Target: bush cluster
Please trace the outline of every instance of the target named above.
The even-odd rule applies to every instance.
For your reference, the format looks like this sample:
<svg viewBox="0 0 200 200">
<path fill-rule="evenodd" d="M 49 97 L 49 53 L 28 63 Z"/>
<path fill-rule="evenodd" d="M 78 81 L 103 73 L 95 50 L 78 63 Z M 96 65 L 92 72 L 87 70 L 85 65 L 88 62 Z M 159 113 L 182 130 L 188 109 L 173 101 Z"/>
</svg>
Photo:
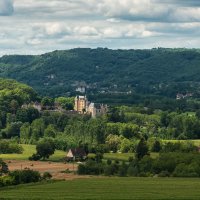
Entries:
<svg viewBox="0 0 200 200">
<path fill-rule="evenodd" d="M 130 159 L 128 163 L 123 162 L 107 160 L 107 163 L 103 162 L 98 162 L 95 160 L 89 160 L 84 164 L 80 164 L 78 168 L 78 174 L 100 175 L 113 176 L 111 175 L 120 176 L 127 176 L 144 177 L 155 176 L 164 177 L 168 176 L 177 177 L 200 177 L 200 155 L 197 153 L 182 153 L 161 153 L 158 157 L 154 159 L 147 155 L 140 159 L 136 158 L 137 159 Z"/>
<path fill-rule="evenodd" d="M 29 169 L 24 169 L 26 170 L 17 170 L 10 172 L 9 173 L 7 176 L 4 176 L 0 177 L 0 187 L 15 185 L 22 184 L 30 183 L 35 182 L 39 182 L 42 178 L 39 172 L 38 171 L 34 171 Z"/>
<path fill-rule="evenodd" d="M 4 140 L 0 140 L 0 154 L 6 154 L 15 153 L 19 154 L 23 152 L 23 150 L 22 146 L 21 146 L 18 144 L 11 141 Z"/>
</svg>

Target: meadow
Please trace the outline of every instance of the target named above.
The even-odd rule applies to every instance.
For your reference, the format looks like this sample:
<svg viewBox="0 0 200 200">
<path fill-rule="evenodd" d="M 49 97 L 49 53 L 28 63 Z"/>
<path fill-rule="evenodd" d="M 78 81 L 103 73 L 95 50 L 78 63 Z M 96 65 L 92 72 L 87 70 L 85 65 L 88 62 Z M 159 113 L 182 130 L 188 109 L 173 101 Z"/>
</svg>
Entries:
<svg viewBox="0 0 200 200">
<path fill-rule="evenodd" d="M 36 152 L 35 145 L 31 145 L 24 144 L 20 145 L 22 146 L 24 150 L 22 154 L 0 154 L 0 158 L 4 159 L 5 160 L 28 160 L 28 159 L 32 154 Z M 127 160 L 131 157 L 134 157 L 134 153 L 105 153 L 104 155 L 104 159 L 107 160 L 107 159 L 123 161 L 129 161 Z M 51 161 L 59 161 L 66 156 L 66 152 L 58 150 L 56 150 L 54 154 L 48 159 Z M 187 142 L 184 140 L 163 140 L 161 141 L 165 143 L 170 142 L 176 143 L 177 142 L 183 142 L 181 143 Z M 200 140 L 188 140 L 186 141 L 191 141 L 194 145 L 199 146 L 200 146 Z M 151 157 L 155 159 L 158 155 L 158 153 L 151 153 Z M 89 154 L 90 159 L 91 158 L 95 156 L 95 154 Z"/>
<path fill-rule="evenodd" d="M 0 158 L 4 159 L 5 160 L 28 160 L 29 157 L 32 156 L 33 153 L 36 153 L 36 146 L 34 145 L 29 145 L 24 144 L 20 145 L 22 146 L 24 150 L 22 154 L 0 154 Z M 56 150 L 54 154 L 47 160 L 52 161 L 59 161 L 66 156 L 66 152 L 62 151 Z"/>
<path fill-rule="evenodd" d="M 0 189 L 0 199 L 27 199 L 31 200 L 42 199 L 64 199 L 97 200 L 130 200 L 128 199 L 140 200 L 199 200 L 200 194 L 200 183 L 199 179 L 167 178 L 115 178 L 111 177 L 107 178 L 103 177 L 96 178 L 92 178 L 84 179 L 78 179 L 70 181 L 61 181 L 57 182 L 23 185 Z"/>
</svg>

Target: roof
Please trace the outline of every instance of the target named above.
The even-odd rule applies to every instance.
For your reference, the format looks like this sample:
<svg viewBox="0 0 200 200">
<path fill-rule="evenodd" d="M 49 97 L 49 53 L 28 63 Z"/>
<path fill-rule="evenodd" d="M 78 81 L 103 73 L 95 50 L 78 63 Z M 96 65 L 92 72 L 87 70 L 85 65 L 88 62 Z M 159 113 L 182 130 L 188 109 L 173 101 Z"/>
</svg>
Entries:
<svg viewBox="0 0 200 200">
<path fill-rule="evenodd" d="M 74 157 L 82 157 L 87 156 L 85 150 L 82 148 L 75 148 L 71 149 L 68 151 L 72 150 L 71 151 Z"/>
</svg>

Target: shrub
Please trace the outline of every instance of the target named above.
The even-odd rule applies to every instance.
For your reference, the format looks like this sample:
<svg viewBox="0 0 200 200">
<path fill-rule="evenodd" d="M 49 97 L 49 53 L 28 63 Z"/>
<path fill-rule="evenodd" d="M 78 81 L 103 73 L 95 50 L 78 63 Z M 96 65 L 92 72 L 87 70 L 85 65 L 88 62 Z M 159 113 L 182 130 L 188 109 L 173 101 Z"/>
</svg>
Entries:
<svg viewBox="0 0 200 200">
<path fill-rule="evenodd" d="M 43 176 L 41 177 L 45 180 L 48 180 L 52 178 L 52 175 L 48 172 L 44 172 Z"/>
<path fill-rule="evenodd" d="M 161 148 L 161 145 L 159 141 L 157 139 L 153 144 L 152 148 L 152 152 L 160 152 Z"/>
<path fill-rule="evenodd" d="M 108 176 L 114 175 L 114 171 L 112 166 L 111 165 L 107 165 L 109 166 L 104 167 L 104 173 L 107 177 Z"/>
<path fill-rule="evenodd" d="M 196 170 L 194 165 L 189 165 L 189 166 L 184 163 L 181 163 L 177 165 L 173 173 L 173 176 L 178 177 L 199 177 L 199 175 L 197 171 Z M 199 166 L 198 169 L 199 171 Z"/>
<path fill-rule="evenodd" d="M 86 174 L 86 168 L 84 164 L 79 164 L 78 167 L 77 173 L 80 175 L 82 175 Z"/>
<path fill-rule="evenodd" d="M 112 160 L 110 159 L 107 160 L 107 165 L 111 165 L 112 164 Z"/>
<path fill-rule="evenodd" d="M 41 159 L 41 156 L 37 154 L 34 154 L 28 158 L 30 159 L 28 160 L 33 161 L 37 161 Z"/>
<path fill-rule="evenodd" d="M 171 174 L 167 171 L 162 171 L 157 175 L 160 177 L 169 177 L 170 175 Z"/>
<path fill-rule="evenodd" d="M 118 174 L 120 177 L 125 177 L 127 174 L 127 166 L 124 162 L 120 167 L 119 165 Z"/>
<path fill-rule="evenodd" d="M 108 176 L 117 174 L 118 172 L 119 166 L 115 163 L 110 165 L 104 166 L 104 174 Z"/>
<path fill-rule="evenodd" d="M 102 163 L 99 163 L 93 160 L 89 159 L 90 160 L 86 161 L 85 165 L 81 164 L 78 167 L 78 174 L 85 174 L 94 175 L 98 175 L 103 174 L 104 170 L 103 165 Z"/>
<path fill-rule="evenodd" d="M 139 172 L 138 168 L 131 165 L 130 165 L 127 170 L 127 175 L 130 176 L 137 176 Z"/>
<path fill-rule="evenodd" d="M 18 185 L 16 184 L 21 184 L 35 182 L 39 182 L 41 179 L 40 173 L 37 171 L 35 171 L 28 169 L 24 170 L 16 170 L 9 173 L 9 175 L 13 180 L 13 184 Z"/>
<path fill-rule="evenodd" d="M 6 154 L 15 153 L 19 154 L 23 152 L 23 150 L 22 146 L 19 145 L 19 144 L 5 140 L 1 140 L 0 143 L 0 154 Z"/>
<path fill-rule="evenodd" d="M 8 176 L 2 176 L 4 177 L 0 177 L 0 187 L 8 186 L 13 185 L 14 181 L 12 177 Z"/>
<path fill-rule="evenodd" d="M 8 167 L 8 166 L 1 158 L 0 160 L 0 176 L 3 174 L 7 174 L 9 172 Z"/>
</svg>

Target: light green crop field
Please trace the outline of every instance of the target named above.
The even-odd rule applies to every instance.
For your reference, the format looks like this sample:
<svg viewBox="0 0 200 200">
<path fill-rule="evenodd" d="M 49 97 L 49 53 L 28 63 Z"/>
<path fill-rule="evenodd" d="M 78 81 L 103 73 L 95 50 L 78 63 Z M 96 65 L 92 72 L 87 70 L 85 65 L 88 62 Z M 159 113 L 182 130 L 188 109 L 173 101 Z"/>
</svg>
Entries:
<svg viewBox="0 0 200 200">
<path fill-rule="evenodd" d="M 134 157 L 133 158 L 135 157 L 135 153 L 105 153 L 104 155 L 104 159 L 108 160 L 107 159 L 115 160 L 124 161 L 128 161 L 130 157 Z M 153 158 L 155 158 L 159 156 L 159 153 L 152 153 L 149 155 Z"/>
<path fill-rule="evenodd" d="M 129 157 L 134 157 L 134 153 L 105 153 L 104 155 L 104 159 L 119 160 L 124 161 L 128 161 Z"/>
<path fill-rule="evenodd" d="M 187 142 L 191 142 L 196 146 L 200 146 L 200 140 L 161 140 L 165 143 L 170 142 L 174 143 L 179 142 L 183 143 Z"/>
<path fill-rule="evenodd" d="M 50 183 L 42 184 L 38 184 L 22 185 L 8 188 L 4 188 L 0 189 L 0 199 L 13 199 L 17 200 L 22 199 L 34 200 L 57 199 L 65 199 L 70 200 L 74 199 L 81 200 L 125 200 L 173 200 L 200 200 L 200 179 L 187 179 L 179 178 L 181 179 L 169 178 L 91 178 L 89 179 L 78 179 L 70 181 L 65 181 Z"/>
<path fill-rule="evenodd" d="M 36 153 L 36 146 L 34 145 L 28 145 L 22 144 L 24 145 L 20 145 L 22 146 L 24 150 L 22 154 L 0 154 L 0 158 L 4 159 L 5 160 L 28 160 L 29 157 L 32 156 L 33 153 Z M 50 156 L 49 160 L 54 161 L 58 161 L 64 157 L 66 156 L 66 152 L 62 151 L 58 151 L 58 150 L 51 156 Z"/>
</svg>

